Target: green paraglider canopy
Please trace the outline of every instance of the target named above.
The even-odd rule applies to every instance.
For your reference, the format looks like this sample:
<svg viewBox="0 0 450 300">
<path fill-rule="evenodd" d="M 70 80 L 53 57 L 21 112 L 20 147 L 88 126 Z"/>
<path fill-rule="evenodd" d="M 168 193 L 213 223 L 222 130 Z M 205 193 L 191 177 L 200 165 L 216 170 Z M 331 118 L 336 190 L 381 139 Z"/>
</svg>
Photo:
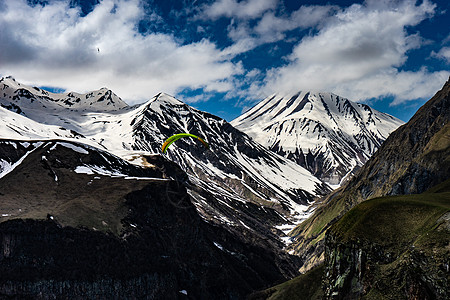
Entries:
<svg viewBox="0 0 450 300">
<path fill-rule="evenodd" d="M 207 143 L 201 138 L 195 135 L 187 133 L 179 133 L 181 134 L 176 134 L 168 138 L 164 143 L 162 147 L 162 152 L 165 153 L 166 153 L 167 149 L 172 143 L 181 138 L 187 137 L 191 137 L 196 139 L 199 140 L 208 150 L 209 146 L 208 143 Z"/>
</svg>

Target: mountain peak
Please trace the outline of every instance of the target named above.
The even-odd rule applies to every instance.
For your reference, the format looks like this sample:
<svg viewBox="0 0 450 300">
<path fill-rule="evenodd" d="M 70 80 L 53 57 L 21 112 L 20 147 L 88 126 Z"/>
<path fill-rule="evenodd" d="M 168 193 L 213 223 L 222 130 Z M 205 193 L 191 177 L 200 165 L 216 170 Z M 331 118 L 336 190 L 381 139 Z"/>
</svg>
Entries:
<svg viewBox="0 0 450 300">
<path fill-rule="evenodd" d="M 245 132 L 258 142 L 278 153 L 295 161 L 323 180 L 333 185 L 340 185 L 342 180 L 348 177 L 355 168 L 363 165 L 393 130 L 400 126 L 403 122 L 391 116 L 372 109 L 367 105 L 356 103 L 332 93 L 311 91 L 302 91 L 292 94 L 275 94 L 263 100 L 241 116 L 231 122 L 232 125 Z"/>
<path fill-rule="evenodd" d="M 191 111 L 193 108 L 181 101 L 170 95 L 166 93 L 160 92 L 142 106 L 147 110 L 152 110 L 158 112 L 164 112 L 164 111 L 168 113 L 173 110 L 177 114 L 183 111 Z"/>
<path fill-rule="evenodd" d="M 185 103 L 179 100 L 173 96 L 169 94 L 163 92 L 159 92 L 151 101 L 152 102 L 162 102 L 174 105 L 185 105 Z"/>
</svg>

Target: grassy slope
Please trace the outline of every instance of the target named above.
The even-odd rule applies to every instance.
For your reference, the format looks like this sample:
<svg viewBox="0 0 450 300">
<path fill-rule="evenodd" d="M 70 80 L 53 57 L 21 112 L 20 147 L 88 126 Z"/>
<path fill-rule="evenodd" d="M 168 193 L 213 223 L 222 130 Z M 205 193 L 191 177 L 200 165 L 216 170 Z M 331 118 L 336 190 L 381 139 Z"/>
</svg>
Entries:
<svg viewBox="0 0 450 300">
<path fill-rule="evenodd" d="M 369 200 L 358 205 L 351 210 L 333 226 L 329 229 L 329 233 L 338 237 L 341 242 L 358 241 L 363 244 L 367 243 L 379 245 L 395 257 L 400 257 L 412 247 L 421 251 L 426 254 L 437 256 L 449 252 L 450 238 L 450 232 L 443 228 L 448 225 L 440 218 L 450 210 L 450 180 L 447 181 L 435 188 L 438 193 L 427 192 L 422 194 L 385 197 Z"/>
<path fill-rule="evenodd" d="M 323 295 L 321 287 L 323 272 L 324 274 L 324 266 L 323 264 L 306 273 L 288 281 L 270 288 L 253 294 L 247 300 L 290 300 L 294 299 L 301 300 L 303 299 L 308 300 L 321 299 Z"/>
<path fill-rule="evenodd" d="M 419 236 L 433 229 L 437 219 L 450 209 L 450 192 L 443 192 L 439 193 L 426 193 L 415 195 L 408 195 L 384 197 L 366 201 L 358 205 L 351 210 L 333 226 L 330 229 L 330 233 L 339 236 L 342 242 L 355 239 L 363 239 L 383 246 L 387 246 L 391 244 L 400 244 L 404 242 L 408 243 Z"/>
<path fill-rule="evenodd" d="M 350 203 L 361 198 L 362 197 L 358 195 L 357 188 L 352 189 L 348 189 L 341 192 L 336 191 L 335 197 L 329 199 L 330 201 L 325 205 L 318 208 L 314 217 L 299 225 L 291 234 L 293 237 L 301 232 L 307 236 L 317 236 L 317 234 L 321 233 L 331 221 L 342 213 Z M 426 146 L 422 154 L 415 158 L 413 162 L 432 161 L 438 158 L 442 166 L 447 168 L 450 164 L 450 123 L 448 123 L 432 138 Z M 365 183 L 361 181 L 356 187 L 363 185 Z M 396 174 L 392 177 L 399 177 L 403 174 Z M 441 160 L 442 156 L 445 159 Z M 399 169 L 396 173 L 400 172 Z M 306 229 L 306 232 L 302 232 Z"/>
</svg>

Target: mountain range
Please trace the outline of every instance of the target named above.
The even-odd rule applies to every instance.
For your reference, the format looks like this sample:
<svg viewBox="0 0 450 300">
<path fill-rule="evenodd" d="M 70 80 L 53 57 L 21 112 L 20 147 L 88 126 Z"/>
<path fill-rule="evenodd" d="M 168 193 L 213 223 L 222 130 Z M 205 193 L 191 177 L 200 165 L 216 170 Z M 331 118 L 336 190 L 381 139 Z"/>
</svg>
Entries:
<svg viewBox="0 0 450 300">
<path fill-rule="evenodd" d="M 213 115 L 195 109 L 169 95 L 161 93 L 141 105 L 130 106 L 106 88 L 84 94 L 74 92 L 57 94 L 16 82 L 12 77 L 0 79 L 0 200 L 2 204 L 0 224 L 0 296 L 38 295 L 39 291 L 48 297 L 117 296 L 152 299 L 164 297 L 168 299 L 242 299 L 250 293 L 309 270 L 320 277 L 325 268 L 329 274 L 322 294 L 331 299 L 336 295 L 348 295 L 354 281 L 365 287 L 365 279 L 354 279 L 335 265 L 346 265 L 340 259 L 345 256 L 352 262 L 354 257 L 341 254 L 338 237 L 349 232 L 343 216 L 358 203 L 377 196 L 421 193 L 448 178 L 448 85 L 420 110 L 412 120 L 389 135 L 402 121 L 329 93 L 304 92 L 295 95 L 270 97 L 231 123 Z M 209 150 L 193 139 L 180 139 L 162 155 L 161 146 L 168 137 L 179 132 L 188 132 L 204 138 L 210 145 Z M 420 282 L 415 279 L 414 283 L 432 285 L 441 290 L 446 286 L 433 281 Z M 440 201 L 437 206 L 439 214 L 445 207 Z M 344 278 L 345 287 L 340 287 L 338 278 Z M 313 280 L 306 274 L 300 281 Z M 446 191 L 444 187 L 431 193 Z M 446 253 L 437 250 L 441 258 Z"/>
<path fill-rule="evenodd" d="M 49 295 L 54 295 L 66 279 L 88 291 L 94 287 L 79 277 L 58 268 L 67 264 L 70 268 L 89 268 L 85 265 L 78 266 L 49 250 L 48 256 L 41 257 L 31 246 L 33 242 L 22 235 L 28 225 L 21 223 L 18 230 L 8 226 L 16 220 L 27 220 L 42 230 L 57 230 L 52 240 L 40 240 L 38 244 L 45 248 L 45 243 L 62 244 L 69 228 L 88 230 L 87 238 L 92 239 L 90 231 L 112 234 L 111 242 L 121 249 L 116 253 L 107 252 L 104 259 L 96 252 L 92 253 L 96 261 L 126 255 L 126 251 L 149 252 L 175 247 L 181 240 L 187 245 L 198 237 L 208 241 L 199 244 L 216 263 L 196 257 L 185 263 L 187 271 L 194 273 L 190 281 L 170 278 L 175 272 L 161 275 L 152 266 L 153 260 L 146 264 L 136 259 L 125 259 L 130 265 L 143 264 L 145 270 L 134 274 L 124 274 L 154 284 L 159 284 L 146 276 L 162 276 L 163 288 L 155 293 L 164 295 L 170 285 L 180 285 L 180 291 L 187 290 L 193 295 L 206 297 L 213 289 L 194 285 L 204 273 L 214 273 L 213 269 L 221 265 L 226 275 L 220 284 L 224 286 L 223 297 L 241 295 L 278 280 L 292 277 L 300 265 L 298 259 L 285 253 L 283 239 L 288 240 L 286 233 L 296 224 L 307 217 L 306 210 L 315 197 L 327 194 L 332 188 L 295 163 L 263 147 L 222 119 L 197 110 L 166 94 L 159 94 L 143 104 L 130 107 L 110 90 L 102 89 L 84 94 L 71 93 L 56 94 L 22 84 L 9 77 L 0 79 L 0 134 L 2 138 L 0 156 L 0 184 L 11 188 L 2 189 L 2 215 L 3 259 L 12 259 L 25 255 L 43 268 L 51 261 L 48 278 L 57 282 L 51 285 L 44 277 L 39 284 L 44 286 Z M 150 204 L 143 207 L 145 224 L 140 226 L 127 199 L 135 194 L 146 195 L 141 191 L 152 187 L 158 190 L 155 195 L 168 202 L 161 212 Z M 168 224 L 158 220 L 168 214 L 179 214 L 189 208 L 188 218 L 193 218 L 199 228 L 185 235 L 181 233 L 172 238 L 162 231 Z M 189 132 L 203 137 L 211 145 L 208 151 L 191 139 L 178 140 L 163 156 L 160 149 L 165 139 L 178 132 Z M 11 273 L 24 274 L 27 266 L 15 263 L 13 267 L 3 264 L 2 270 L 11 269 L 4 276 L 0 294 L 7 295 Z M 106 271 L 103 262 L 97 271 L 91 270 L 95 286 L 103 276 L 113 285 L 124 277 Z M 130 226 L 139 247 L 131 249 L 122 245 L 130 234 L 127 230 Z M 32 293 L 36 286 L 28 281 L 13 293 L 22 294 Z M 237 274 L 247 274 L 254 279 L 237 282 L 232 280 L 225 282 L 229 275 L 238 278 Z M 151 235 L 158 235 L 156 248 L 150 249 L 144 245 L 152 240 Z M 76 230 L 70 233 L 70 239 L 84 244 Z M 177 226 L 193 226 L 168 217 Z M 177 265 L 167 262 L 162 269 L 173 270 Z M 15 245 L 23 244 L 23 251 L 29 250 L 29 256 L 19 251 Z M 211 237 L 211 230 L 221 236 L 222 240 Z M 136 298 L 152 292 L 144 289 Z M 88 248 L 76 248 L 72 249 L 84 253 Z M 77 296 L 72 289 L 64 295 Z M 203 269 L 197 269 L 196 264 L 207 264 Z M 100 247 L 93 241 L 89 246 Z M 162 216 L 152 220 L 159 212 Z M 231 247 L 235 239 L 237 248 Z M 117 288 L 124 293 L 125 287 Z"/>
<path fill-rule="evenodd" d="M 138 165 L 146 165 L 146 154 L 161 153 L 161 146 L 165 139 L 176 133 L 189 132 L 203 137 L 210 145 L 210 150 L 206 151 L 193 140 L 181 140 L 168 150 L 166 157 L 175 162 L 188 174 L 192 187 L 189 192 L 201 215 L 208 220 L 238 231 L 251 231 L 278 244 L 279 236 L 285 236 L 284 232 L 274 229 L 275 226 L 290 228 L 305 217 L 304 212 L 315 197 L 328 193 L 332 189 L 309 172 L 291 161 L 268 150 L 257 143 L 222 119 L 207 113 L 199 111 L 166 94 L 159 94 L 144 104 L 130 107 L 110 90 L 102 89 L 85 94 L 70 93 L 56 94 L 18 83 L 12 78 L 5 78 L 0 81 L 0 86 L 3 96 L 0 100 L 2 119 L 1 136 L 18 139 L 46 139 L 63 138 L 79 142 L 113 153 Z M 243 203 L 251 207 L 242 208 Z"/>
</svg>

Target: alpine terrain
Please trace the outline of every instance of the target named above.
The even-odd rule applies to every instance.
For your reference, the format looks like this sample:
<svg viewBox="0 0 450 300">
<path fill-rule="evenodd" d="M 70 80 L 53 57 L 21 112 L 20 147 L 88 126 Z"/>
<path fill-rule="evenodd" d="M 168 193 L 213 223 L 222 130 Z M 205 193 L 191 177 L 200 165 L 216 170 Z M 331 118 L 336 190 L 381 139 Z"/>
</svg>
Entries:
<svg viewBox="0 0 450 300">
<path fill-rule="evenodd" d="M 0 200 L 0 298 L 5 299 L 199 299 L 240 299 L 253 290 L 294 275 L 296 261 L 268 244 L 253 243 L 249 237 L 233 234 L 224 228 L 204 221 L 198 213 L 185 187 L 178 183 L 186 180 L 186 174 L 175 164 L 159 156 L 148 157 L 148 167 L 137 166 L 107 152 L 81 143 L 53 139 L 42 141 L 0 140 L 0 161 L 2 166 Z"/>
<path fill-rule="evenodd" d="M 55 94 L 18 83 L 12 78 L 3 78 L 0 82 L 2 114 L 1 136 L 19 139 L 28 139 L 69 138 L 108 151 L 139 165 L 146 165 L 145 155 L 159 153 L 163 142 L 174 133 L 187 132 L 203 137 L 210 144 L 210 149 L 206 151 L 202 145 L 194 140 L 182 139 L 169 148 L 166 157 L 180 165 L 189 176 L 189 182 L 194 184 L 189 191 L 199 212 L 205 219 L 228 226 L 232 229 L 262 231 L 262 239 L 278 240 L 278 236 L 285 234 L 280 230 L 274 237 L 275 225 L 292 224 L 304 219 L 304 212 L 314 197 L 324 195 L 330 191 L 329 187 L 306 170 L 256 143 L 222 119 L 207 113 L 199 111 L 166 94 L 159 94 L 146 103 L 129 108 L 123 101 L 110 90 L 104 89 L 81 95 L 76 93 Z M 263 214 L 265 218 L 255 217 Z"/>
<path fill-rule="evenodd" d="M 287 95 L 275 94 L 265 99 L 236 119 L 231 122 L 232 125 L 246 133 L 258 142 L 279 154 L 296 162 L 310 171 L 317 177 L 334 186 L 339 186 L 360 168 L 379 147 L 392 131 L 404 123 L 400 120 L 387 114 L 375 110 L 364 104 L 355 103 L 349 100 L 330 93 L 299 92 L 293 95 Z"/>
<path fill-rule="evenodd" d="M 253 295 L 255 299 L 266 299 L 276 295 L 277 299 L 288 299 L 292 293 L 308 295 L 310 299 L 449 299 L 450 295 L 450 158 L 450 78 L 442 89 L 416 112 L 409 122 L 394 131 L 355 176 L 343 186 L 322 199 L 313 215 L 290 233 L 296 241 L 290 246 L 304 261 L 303 271 L 308 272 L 293 280 Z"/>
</svg>

